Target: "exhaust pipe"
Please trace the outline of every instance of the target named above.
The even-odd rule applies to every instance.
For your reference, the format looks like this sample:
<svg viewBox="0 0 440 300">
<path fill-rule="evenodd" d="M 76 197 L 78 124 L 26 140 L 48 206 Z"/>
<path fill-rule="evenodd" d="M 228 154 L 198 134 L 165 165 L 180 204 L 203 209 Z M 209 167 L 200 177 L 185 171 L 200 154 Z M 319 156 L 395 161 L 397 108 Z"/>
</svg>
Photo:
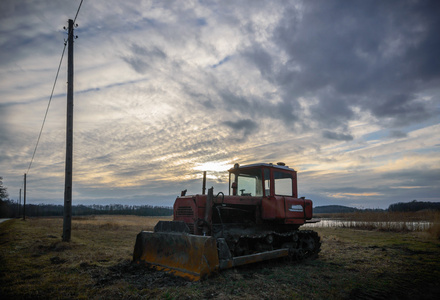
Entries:
<svg viewBox="0 0 440 300">
<path fill-rule="evenodd" d="M 212 220 L 212 216 L 213 196 L 213 188 L 212 186 L 209 190 L 208 188 L 208 193 L 206 202 L 205 211 L 204 222 L 203 229 L 203 233 L 205 236 L 209 234 Z"/>
<path fill-rule="evenodd" d="M 205 195 L 206 187 L 206 171 L 203 172 L 203 176 L 202 191 L 202 195 Z"/>
</svg>

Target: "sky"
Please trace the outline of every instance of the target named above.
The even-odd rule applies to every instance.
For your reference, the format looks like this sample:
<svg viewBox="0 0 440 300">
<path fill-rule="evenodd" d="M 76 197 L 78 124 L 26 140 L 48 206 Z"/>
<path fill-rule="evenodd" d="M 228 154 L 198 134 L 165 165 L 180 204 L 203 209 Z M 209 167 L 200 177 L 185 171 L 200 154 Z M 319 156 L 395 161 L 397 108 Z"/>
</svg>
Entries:
<svg viewBox="0 0 440 300">
<path fill-rule="evenodd" d="M 312 199 L 315 206 L 343 205 L 361 208 L 387 208 L 391 203 L 417 201 L 440 202 L 440 1 L 359 1 L 148 1 L 84 0 L 76 20 L 74 51 L 74 132 L 73 159 L 73 204 L 122 204 L 171 206 L 181 190 L 187 189 L 189 194 L 201 193 L 203 171 L 207 171 L 207 187 L 214 186 L 214 192 L 228 192 L 228 171 L 234 164 L 273 163 L 282 162 L 298 171 L 298 195 Z M 67 34 L 63 28 L 75 15 L 81 1 L 3 0 L 0 4 L 0 175 L 11 199 L 17 200 L 27 172 L 27 203 L 63 204 L 64 188 L 67 88 L 67 50 L 63 60 L 35 157 L 31 161 L 49 101 Z"/>
</svg>

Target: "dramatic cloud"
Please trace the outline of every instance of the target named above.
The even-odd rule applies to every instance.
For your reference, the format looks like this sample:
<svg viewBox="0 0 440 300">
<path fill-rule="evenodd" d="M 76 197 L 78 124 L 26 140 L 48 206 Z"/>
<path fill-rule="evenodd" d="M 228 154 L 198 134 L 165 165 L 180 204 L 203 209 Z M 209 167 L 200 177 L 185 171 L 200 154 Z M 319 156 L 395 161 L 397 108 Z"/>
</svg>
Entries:
<svg viewBox="0 0 440 300">
<path fill-rule="evenodd" d="M 156 205 L 172 205 L 175 196 L 185 189 L 192 194 L 200 191 L 202 169 L 208 171 L 208 183 L 218 191 L 227 191 L 227 169 L 235 163 L 283 162 L 299 171 L 299 194 L 312 198 L 316 205 L 339 204 L 363 207 L 386 207 L 393 202 L 418 200 L 440 201 L 440 162 L 438 137 L 440 133 L 440 34 L 440 2 L 433 1 L 237 1 L 85 1 L 78 15 L 75 44 L 74 181 L 74 203 L 144 203 Z M 28 201 L 62 203 L 64 184 L 66 89 L 66 56 L 64 59 L 42 136 L 32 166 L 28 170 L 67 35 L 63 28 L 76 13 L 80 0 L 65 2 L 10 0 L 0 2 L 0 173 L 11 197 L 15 199 L 22 184 L 23 173 L 28 172 Z"/>
<path fill-rule="evenodd" d="M 323 137 L 330 139 L 338 140 L 343 141 L 349 141 L 353 140 L 353 136 L 351 135 L 339 133 L 332 132 L 327 130 L 324 130 L 323 133 Z"/>
<path fill-rule="evenodd" d="M 257 123 L 251 120 L 247 119 L 243 120 L 240 120 L 235 122 L 231 121 L 226 121 L 222 124 L 224 124 L 232 129 L 234 133 L 238 131 L 242 136 L 236 140 L 239 142 L 244 142 L 247 140 L 248 136 L 257 131 L 258 127 Z"/>
</svg>

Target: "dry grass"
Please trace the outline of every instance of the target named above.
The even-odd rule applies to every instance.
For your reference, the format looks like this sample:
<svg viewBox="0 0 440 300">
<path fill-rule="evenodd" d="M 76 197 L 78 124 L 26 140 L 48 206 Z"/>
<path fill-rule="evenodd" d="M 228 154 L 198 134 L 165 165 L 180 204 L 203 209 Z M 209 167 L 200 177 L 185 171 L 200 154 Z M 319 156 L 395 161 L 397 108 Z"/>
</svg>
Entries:
<svg viewBox="0 0 440 300">
<path fill-rule="evenodd" d="M 68 243 L 61 241 L 63 218 L 29 218 L 25 221 L 19 220 L 12 220 L 1 225 L 1 266 L 0 273 L 3 281 L 9 285 L 1 288 L 3 293 L 16 295 L 20 298 L 27 298 L 30 294 L 34 300 L 41 294 L 48 298 L 58 298 L 59 288 L 66 289 L 61 294 L 63 298 L 70 298 L 70 292 L 75 298 L 88 297 L 93 294 L 96 289 L 90 289 L 95 283 L 93 272 L 108 272 L 107 268 L 118 263 L 130 261 L 132 256 L 136 234 L 142 230 L 152 230 L 158 220 L 169 220 L 170 217 L 155 218 L 132 216 L 93 216 L 89 217 L 74 217 L 72 221 L 72 240 Z"/>
<path fill-rule="evenodd" d="M 207 299 L 289 299 L 296 298 L 319 299 L 436 299 L 440 290 L 438 284 L 440 276 L 440 241 L 423 234 L 411 232 L 403 233 L 357 230 L 345 228 L 316 228 L 323 241 L 319 259 L 298 264 L 287 264 L 283 262 L 267 262 L 224 271 L 203 282 L 190 283 L 163 273 L 144 269 L 130 264 L 136 236 L 140 230 L 152 228 L 159 218 L 127 216 L 99 216 L 73 219 L 72 241 L 68 243 L 61 242 L 62 218 L 13 220 L 0 224 L 0 299 Z"/>
<path fill-rule="evenodd" d="M 437 213 L 437 214 L 434 219 L 433 218 L 432 224 L 429 229 L 426 231 L 434 237 L 438 239 L 440 239 L 440 213 Z"/>
<path fill-rule="evenodd" d="M 131 216 L 132 215 L 125 216 L 105 215 L 103 216 L 93 216 L 75 217 L 72 222 L 72 230 L 76 230 L 80 229 L 89 228 L 90 226 L 97 227 L 102 229 L 125 230 L 141 230 L 152 231 L 157 222 L 161 220 L 172 220 L 172 216 L 166 217 L 153 217 Z"/>
</svg>

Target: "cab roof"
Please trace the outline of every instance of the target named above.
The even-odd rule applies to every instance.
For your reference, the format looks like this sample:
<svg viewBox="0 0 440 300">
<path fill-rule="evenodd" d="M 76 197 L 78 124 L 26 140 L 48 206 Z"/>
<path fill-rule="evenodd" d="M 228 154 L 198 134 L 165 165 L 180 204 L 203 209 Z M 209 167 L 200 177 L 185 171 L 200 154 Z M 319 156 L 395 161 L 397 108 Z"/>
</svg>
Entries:
<svg viewBox="0 0 440 300">
<path fill-rule="evenodd" d="M 295 171 L 294 169 L 290 168 L 283 163 L 271 164 L 273 163 L 255 163 L 257 164 L 241 165 L 235 164 L 233 168 L 229 169 L 229 172 L 232 172 L 238 168 L 239 169 L 249 168 L 262 167 L 269 167 L 274 168 L 291 171 Z"/>
</svg>

